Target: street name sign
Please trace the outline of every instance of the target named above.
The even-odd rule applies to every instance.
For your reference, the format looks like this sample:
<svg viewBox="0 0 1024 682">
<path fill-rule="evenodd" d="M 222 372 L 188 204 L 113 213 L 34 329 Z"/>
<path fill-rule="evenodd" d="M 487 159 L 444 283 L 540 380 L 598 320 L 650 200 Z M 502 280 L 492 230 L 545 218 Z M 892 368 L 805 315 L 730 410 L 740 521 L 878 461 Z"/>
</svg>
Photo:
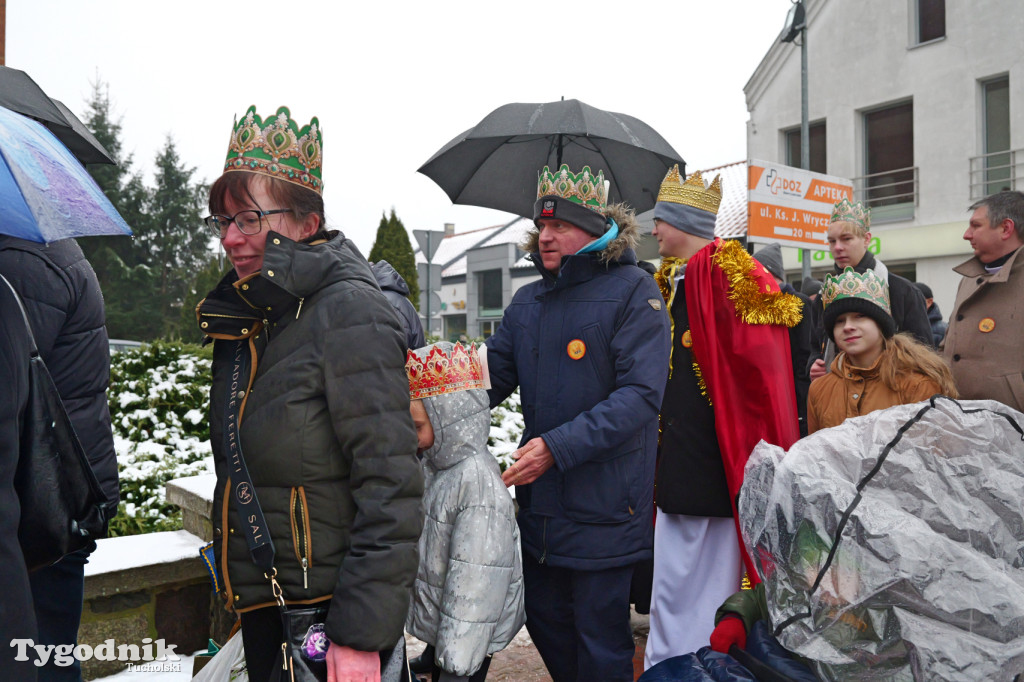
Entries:
<svg viewBox="0 0 1024 682">
<path fill-rule="evenodd" d="M 853 186 L 850 180 L 791 167 L 781 164 L 752 159 L 748 163 L 748 242 L 777 243 L 783 246 L 817 250 L 827 249 L 827 230 L 833 206 L 844 197 L 853 199 Z"/>
</svg>

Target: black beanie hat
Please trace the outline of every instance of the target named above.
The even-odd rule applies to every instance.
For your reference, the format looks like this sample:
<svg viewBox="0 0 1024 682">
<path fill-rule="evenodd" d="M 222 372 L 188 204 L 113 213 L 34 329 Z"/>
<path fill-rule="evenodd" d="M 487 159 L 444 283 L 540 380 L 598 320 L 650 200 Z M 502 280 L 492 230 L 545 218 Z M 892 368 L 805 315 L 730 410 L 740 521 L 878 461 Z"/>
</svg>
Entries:
<svg viewBox="0 0 1024 682">
<path fill-rule="evenodd" d="M 854 312 L 866 315 L 876 322 L 884 338 L 891 338 L 896 332 L 896 325 L 890 311 L 889 285 L 872 270 L 867 270 L 863 273 L 858 273 L 850 266 L 838 275 L 826 275 L 821 294 L 824 307 L 823 322 L 825 332 L 835 342 L 833 333 L 836 319 L 843 313 Z"/>
<path fill-rule="evenodd" d="M 608 220 L 603 214 L 574 202 L 556 195 L 546 195 L 537 199 L 534 205 L 534 213 L 533 218 L 535 225 L 539 228 L 539 219 L 546 219 L 559 220 L 576 226 L 595 237 L 600 237 L 604 235 L 609 226 Z"/>
</svg>

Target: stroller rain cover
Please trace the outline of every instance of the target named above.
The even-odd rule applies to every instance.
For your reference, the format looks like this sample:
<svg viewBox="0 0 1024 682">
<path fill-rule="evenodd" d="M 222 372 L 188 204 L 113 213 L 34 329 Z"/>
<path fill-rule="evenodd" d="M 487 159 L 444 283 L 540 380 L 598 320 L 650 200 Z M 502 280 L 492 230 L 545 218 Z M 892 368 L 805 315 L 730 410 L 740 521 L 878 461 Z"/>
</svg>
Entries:
<svg viewBox="0 0 1024 682">
<path fill-rule="evenodd" d="M 764 582 L 773 631 L 783 646 L 808 660 L 823 680 L 1011 680 L 1024 670 L 1024 415 L 994 401 L 958 401 L 938 396 L 927 402 L 894 407 L 851 419 L 836 428 L 822 430 L 794 444 L 788 452 L 761 441 L 749 459 L 738 504 L 743 538 Z"/>
</svg>

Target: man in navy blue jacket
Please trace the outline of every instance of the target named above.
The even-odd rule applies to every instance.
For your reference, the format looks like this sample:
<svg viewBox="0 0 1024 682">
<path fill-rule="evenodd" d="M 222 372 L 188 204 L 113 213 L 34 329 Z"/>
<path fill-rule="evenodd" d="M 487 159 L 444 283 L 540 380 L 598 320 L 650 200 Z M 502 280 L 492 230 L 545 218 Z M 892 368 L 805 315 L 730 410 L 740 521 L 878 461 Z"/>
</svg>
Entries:
<svg viewBox="0 0 1024 682">
<path fill-rule="evenodd" d="M 658 415 L 667 376 L 669 349 L 668 318 L 656 283 L 637 263 L 633 248 L 639 229 L 632 212 L 619 205 L 607 206 L 604 176 L 585 167 L 575 175 L 564 165 L 554 174 L 546 166 L 541 173 L 534 213 L 536 228 L 525 245 L 543 278 L 520 289 L 505 312 L 499 330 L 487 341 L 491 406 L 499 404 L 519 385 L 526 428 L 514 464 L 503 473 L 506 484 L 516 486 L 522 544 L 528 630 L 555 682 L 632 680 L 634 646 L 629 620 L 629 591 L 634 565 L 653 556 L 652 497 L 658 433 Z"/>
</svg>

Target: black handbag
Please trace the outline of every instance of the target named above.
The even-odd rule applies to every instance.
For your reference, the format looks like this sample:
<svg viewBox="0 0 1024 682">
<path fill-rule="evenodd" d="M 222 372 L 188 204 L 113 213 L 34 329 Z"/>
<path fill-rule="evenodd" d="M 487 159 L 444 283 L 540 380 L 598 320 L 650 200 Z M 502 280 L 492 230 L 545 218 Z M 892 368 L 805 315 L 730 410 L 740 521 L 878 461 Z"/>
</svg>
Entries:
<svg viewBox="0 0 1024 682">
<path fill-rule="evenodd" d="M 284 599 L 282 589 L 276 580 L 277 571 L 274 567 L 275 548 L 244 458 L 239 431 L 239 413 L 246 388 L 239 379 L 250 376 L 247 343 L 243 340 L 235 345 L 231 376 L 237 379 L 229 381 L 224 419 L 224 452 L 231 453 L 235 476 L 233 486 L 236 510 L 253 561 L 268 579 L 281 614 L 283 640 L 277 653 L 270 682 L 327 682 L 326 654 L 330 643 L 324 627 L 330 603 L 302 608 L 289 608 Z M 381 682 L 412 682 L 406 661 L 404 636 L 389 650 L 379 652 L 381 668 Z M 264 529 L 257 534 L 256 528 Z"/>
<path fill-rule="evenodd" d="M 31 344 L 29 379 L 29 396 L 23 417 L 18 465 L 15 477 L 15 487 L 21 508 L 18 537 L 28 570 L 32 571 L 54 564 L 66 555 L 84 548 L 104 534 L 109 503 L 103 493 L 46 366 L 39 354 L 25 309 L 20 297 L 7 279 L 0 275 L 18 303 Z"/>
</svg>

